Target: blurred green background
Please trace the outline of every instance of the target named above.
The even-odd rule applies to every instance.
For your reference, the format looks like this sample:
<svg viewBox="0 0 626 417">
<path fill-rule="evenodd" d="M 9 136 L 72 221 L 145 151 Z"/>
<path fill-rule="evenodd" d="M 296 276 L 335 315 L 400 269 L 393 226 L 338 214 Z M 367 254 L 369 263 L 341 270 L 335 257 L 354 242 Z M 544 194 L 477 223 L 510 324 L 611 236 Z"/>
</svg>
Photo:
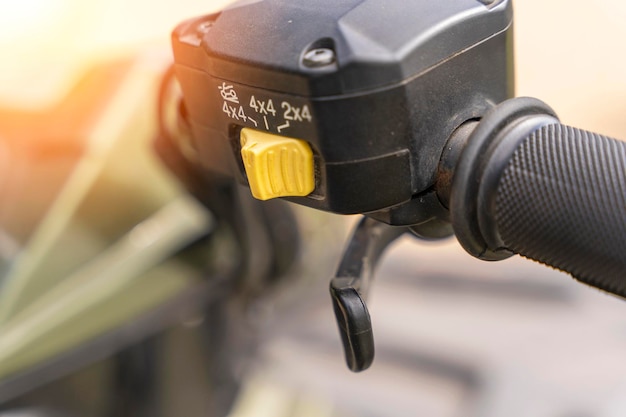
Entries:
<svg viewBox="0 0 626 417">
<path fill-rule="evenodd" d="M 78 366 L 58 367 L 42 376 L 38 389 L 10 404 L 3 414 L 25 411 L 35 415 L 141 415 L 140 411 L 111 406 L 139 388 L 119 382 L 134 379 L 123 371 L 137 365 L 127 357 L 150 355 L 152 345 L 141 343 L 159 333 L 158 369 L 151 378 L 160 380 L 157 397 L 145 397 L 161 408 L 141 412 L 147 415 L 206 415 L 222 393 L 220 380 L 207 381 L 199 370 L 219 359 L 192 330 L 212 320 L 202 308 L 210 293 L 200 275 L 206 253 L 170 257 L 213 229 L 213 220 L 157 161 L 150 147 L 155 133 L 156 90 L 161 75 L 170 62 L 169 32 L 181 20 L 221 9 L 227 1 L 67 0 L 0 0 L 0 313 L 0 398 L 24 389 L 17 377 L 28 373 L 151 312 L 171 300 L 182 300 L 186 308 L 175 308 L 150 329 L 126 338 Z M 243 385 L 233 415 L 285 417 L 350 415 L 509 416 L 614 416 L 626 414 L 623 350 L 626 344 L 626 308 L 621 301 L 576 284 L 566 276 L 518 259 L 491 266 L 469 258 L 454 242 L 428 246 L 406 238 L 389 254 L 373 291 L 373 317 L 381 350 L 374 368 L 363 375 L 350 375 L 344 367 L 325 288 L 346 234 L 345 225 L 353 221 L 304 212 L 299 215 L 308 246 L 301 269 L 309 280 L 294 282 L 295 293 L 306 292 L 307 302 L 293 293 L 284 311 L 273 294 L 251 314 L 269 318 L 262 323 L 254 361 L 237 378 Z M 516 2 L 515 32 L 517 95 L 535 96 L 550 104 L 565 123 L 626 139 L 626 59 L 624 55 L 626 4 L 613 0 L 589 2 L 522 0 Z M 81 397 L 73 411 L 59 411 L 61 399 Z M 113 355 L 131 340 L 140 348 Z"/>
</svg>

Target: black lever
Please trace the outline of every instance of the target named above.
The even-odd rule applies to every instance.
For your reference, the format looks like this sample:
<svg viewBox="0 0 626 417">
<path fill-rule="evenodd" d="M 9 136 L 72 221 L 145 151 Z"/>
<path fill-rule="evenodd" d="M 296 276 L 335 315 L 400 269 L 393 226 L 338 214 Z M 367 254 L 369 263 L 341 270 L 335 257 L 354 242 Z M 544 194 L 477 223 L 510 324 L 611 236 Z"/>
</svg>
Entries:
<svg viewBox="0 0 626 417">
<path fill-rule="evenodd" d="M 334 310 L 344 350 L 346 361 L 350 370 L 357 372 L 367 369 L 372 363 L 375 351 L 370 316 L 365 301 L 373 272 L 381 255 L 388 245 L 409 229 L 405 227 L 394 227 L 369 218 L 364 217 L 356 227 L 345 251 L 335 277 L 331 280 L 330 291 Z"/>
</svg>

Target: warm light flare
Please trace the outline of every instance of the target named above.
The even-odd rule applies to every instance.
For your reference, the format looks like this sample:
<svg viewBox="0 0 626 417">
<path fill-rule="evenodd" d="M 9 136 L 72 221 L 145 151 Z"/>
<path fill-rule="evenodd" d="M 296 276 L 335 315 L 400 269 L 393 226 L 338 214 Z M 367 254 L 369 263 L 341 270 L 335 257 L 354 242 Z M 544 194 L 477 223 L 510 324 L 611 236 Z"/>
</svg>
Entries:
<svg viewBox="0 0 626 417">
<path fill-rule="evenodd" d="M 12 108 L 41 108 L 52 104 L 58 97 L 63 95 L 72 82 L 73 75 L 67 57 L 67 52 L 70 48 L 71 25 L 81 7 L 76 7 L 79 3 L 74 0 L 0 0 L 0 55 L 2 59 L 0 67 L 0 106 Z"/>
<path fill-rule="evenodd" d="M 35 110 L 52 106 L 62 98 L 91 64 L 107 60 L 111 55 L 136 53 L 147 48 L 150 43 L 162 46 L 164 51 L 168 51 L 169 35 L 174 26 L 184 19 L 220 9 L 233 0 L 195 0 L 155 2 L 148 0 L 0 0 L 0 76 L 0 108 Z"/>
<path fill-rule="evenodd" d="M 29 40 L 29 41 L 39 39 L 47 34 L 52 34 L 61 26 L 62 22 L 68 11 L 68 0 L 0 0 L 0 44 L 12 44 L 18 48 L 20 41 Z"/>
</svg>

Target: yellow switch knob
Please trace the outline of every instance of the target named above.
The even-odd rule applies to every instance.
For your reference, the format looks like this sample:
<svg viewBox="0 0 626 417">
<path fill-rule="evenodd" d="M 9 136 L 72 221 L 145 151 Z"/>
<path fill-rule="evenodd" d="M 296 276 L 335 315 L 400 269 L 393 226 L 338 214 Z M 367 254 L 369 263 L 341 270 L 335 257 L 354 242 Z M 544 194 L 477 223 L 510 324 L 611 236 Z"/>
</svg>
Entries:
<svg viewBox="0 0 626 417">
<path fill-rule="evenodd" d="M 312 151 L 308 143 L 302 140 L 284 137 L 247 128 L 243 128 L 240 135 L 241 147 L 241 153 L 252 194 L 256 199 L 265 200 L 278 197 L 295 196 L 305 196 L 311 193 L 315 187 L 314 161 Z"/>
</svg>

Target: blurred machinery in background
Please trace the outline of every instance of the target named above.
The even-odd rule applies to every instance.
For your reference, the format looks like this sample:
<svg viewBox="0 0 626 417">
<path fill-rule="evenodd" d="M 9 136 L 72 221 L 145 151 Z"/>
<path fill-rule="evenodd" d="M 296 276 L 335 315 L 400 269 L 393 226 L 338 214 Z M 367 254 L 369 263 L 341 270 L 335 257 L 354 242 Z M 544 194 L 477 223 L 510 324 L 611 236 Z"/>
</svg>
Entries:
<svg viewBox="0 0 626 417">
<path fill-rule="evenodd" d="M 207 184 L 166 152 L 171 143 L 160 140 L 155 153 L 152 142 L 157 132 L 158 87 L 170 57 L 142 44 L 147 53 L 125 52 L 79 68 L 60 65 L 59 72 L 74 74 L 57 101 L 34 110 L 20 105 L 0 107 L 0 225 L 0 414 L 10 416 L 151 416 L 206 415 L 242 417 L 365 416 L 585 416 L 612 417 L 624 414 L 626 325 L 623 301 L 583 287 L 553 271 L 516 259 L 489 266 L 467 256 L 455 242 L 425 243 L 407 236 L 401 239 L 381 264 L 371 306 L 377 334 L 377 362 L 366 374 L 354 375 L 345 370 L 327 296 L 327 279 L 333 275 L 352 220 L 281 204 L 258 203 L 245 188 Z M 176 123 L 178 91 L 166 82 L 161 91 L 163 117 L 161 129 L 177 140 L 189 133 Z M 117 37 L 132 25 L 118 23 L 96 29 L 94 37 Z M 111 2 L 103 15 L 117 16 L 123 2 Z M 197 4 L 196 9 L 177 13 L 189 16 L 209 10 L 209 6 Z M 173 25 L 175 21 L 156 16 L 154 26 Z M 146 10 L 139 3 L 128 10 Z"/>
<path fill-rule="evenodd" d="M 199 195 L 215 212 L 193 200 L 156 159 L 152 146 L 156 125 L 156 89 L 165 67 L 162 58 L 150 54 L 94 66 L 63 101 L 50 112 L 32 113 L 8 110 L 1 115 L 11 164 L 3 180 L 4 207 L 3 274 L 0 351 L 0 400 L 9 410 L 24 404 L 71 415 L 154 415 L 158 412 L 223 415 L 232 403 L 240 376 L 255 351 L 258 324 L 254 309 L 261 309 L 268 297 L 274 306 L 281 298 L 272 297 L 296 258 L 301 246 L 295 216 L 282 203 L 261 207 L 250 197 L 216 189 L 217 195 Z M 96 363 L 62 383 L 57 380 Z M 307 267 L 299 267 L 297 281 L 304 279 Z M 324 233 L 326 219 L 312 235 Z M 38 141 L 23 140 L 35 136 Z M 306 251 L 314 256 L 315 248 Z"/>
</svg>

